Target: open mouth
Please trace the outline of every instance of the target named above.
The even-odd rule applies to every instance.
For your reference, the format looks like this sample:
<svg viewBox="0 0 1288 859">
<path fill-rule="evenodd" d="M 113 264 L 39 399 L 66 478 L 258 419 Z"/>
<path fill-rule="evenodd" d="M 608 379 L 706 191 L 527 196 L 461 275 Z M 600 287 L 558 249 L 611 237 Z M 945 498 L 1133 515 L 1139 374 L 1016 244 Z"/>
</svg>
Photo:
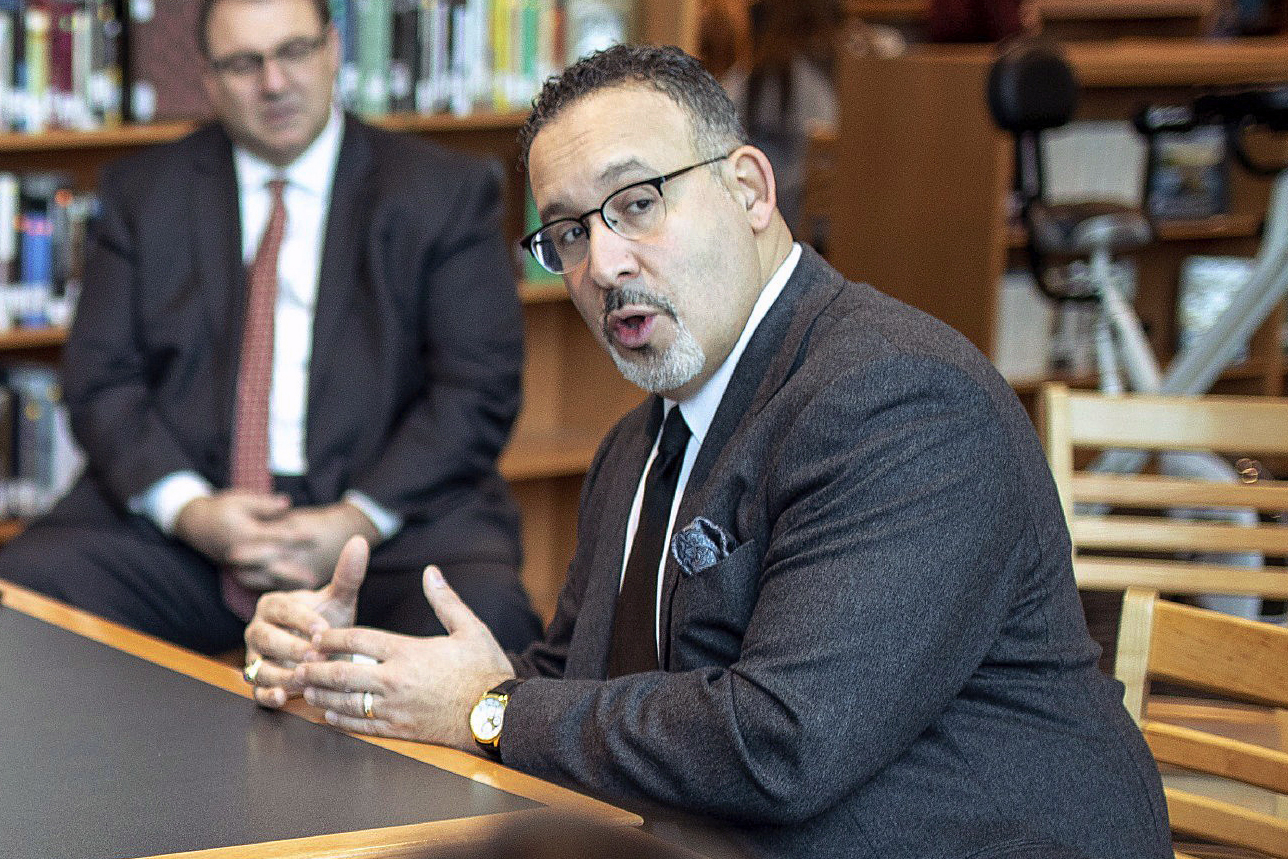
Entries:
<svg viewBox="0 0 1288 859">
<path fill-rule="evenodd" d="M 638 349 L 647 345 L 652 335 L 657 315 L 655 311 L 637 312 L 635 308 L 628 308 L 610 315 L 607 326 L 610 339 L 627 349 Z"/>
</svg>

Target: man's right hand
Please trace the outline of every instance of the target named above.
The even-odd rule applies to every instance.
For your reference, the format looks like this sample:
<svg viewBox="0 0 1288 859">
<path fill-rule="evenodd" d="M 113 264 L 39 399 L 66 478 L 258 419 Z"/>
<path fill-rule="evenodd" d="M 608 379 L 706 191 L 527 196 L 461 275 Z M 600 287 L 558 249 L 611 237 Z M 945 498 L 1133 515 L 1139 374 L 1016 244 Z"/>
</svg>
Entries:
<svg viewBox="0 0 1288 859">
<path fill-rule="evenodd" d="M 317 590 L 277 591 L 265 594 L 257 603 L 256 611 L 245 632 L 247 665 L 260 659 L 260 667 L 255 674 L 253 694 L 257 703 L 267 707 L 282 707 L 290 697 L 301 695 L 302 686 L 292 679 L 293 669 L 310 653 L 313 636 L 326 630 L 351 627 L 354 622 L 359 589 L 365 577 L 369 555 L 369 545 L 363 537 L 355 536 L 344 545 L 330 581 Z"/>
<path fill-rule="evenodd" d="M 193 499 L 181 509 L 175 522 L 174 534 L 219 566 L 246 570 L 248 580 L 242 584 L 260 590 L 292 583 L 254 582 L 254 571 L 265 567 L 275 558 L 305 538 L 283 518 L 291 508 L 289 499 L 285 495 L 253 493 L 233 488 Z"/>
</svg>

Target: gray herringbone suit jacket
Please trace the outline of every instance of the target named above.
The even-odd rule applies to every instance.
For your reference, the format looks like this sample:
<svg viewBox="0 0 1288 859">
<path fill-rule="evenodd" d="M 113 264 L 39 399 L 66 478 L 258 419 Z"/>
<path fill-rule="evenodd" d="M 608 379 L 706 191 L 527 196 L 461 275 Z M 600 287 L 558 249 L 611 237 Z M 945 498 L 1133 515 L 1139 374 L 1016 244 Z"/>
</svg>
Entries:
<svg viewBox="0 0 1288 859">
<path fill-rule="evenodd" d="M 1158 774 L 1141 737 L 1120 704 L 1121 688 L 1096 670 L 1097 649 L 1087 635 L 1071 572 L 1070 544 L 1049 472 L 1029 420 L 1003 380 L 966 340 L 933 319 L 866 286 L 848 283 L 807 247 L 796 270 L 744 353 L 694 465 L 675 529 L 703 516 L 732 535 L 737 547 L 713 567 L 688 575 L 669 557 L 662 596 L 661 653 L 665 670 L 603 681 L 629 505 L 658 424 L 657 398 L 631 413 L 607 436 L 585 480 L 576 553 L 547 638 L 514 660 L 525 682 L 512 695 L 501 750 L 506 764 L 614 799 L 680 809 L 716 819 L 749 855 L 897 859 L 1010 855 L 1028 841 L 1055 841 L 1096 859 L 1162 859 L 1171 853 Z"/>
</svg>

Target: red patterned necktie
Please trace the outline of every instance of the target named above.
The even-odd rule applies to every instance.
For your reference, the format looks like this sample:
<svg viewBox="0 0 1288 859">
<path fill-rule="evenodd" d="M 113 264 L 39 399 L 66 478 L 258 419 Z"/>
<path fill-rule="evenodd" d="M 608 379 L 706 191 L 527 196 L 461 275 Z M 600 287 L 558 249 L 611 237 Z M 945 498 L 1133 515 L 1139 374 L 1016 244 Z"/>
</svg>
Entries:
<svg viewBox="0 0 1288 859">
<path fill-rule="evenodd" d="M 247 297 L 237 385 L 235 422 L 233 432 L 231 487 L 260 493 L 271 493 L 273 484 L 268 465 L 268 429 L 274 338 L 274 323 L 278 276 L 278 256 L 286 225 L 286 212 L 283 196 L 286 180 L 276 179 L 267 183 L 272 198 L 268 222 L 255 255 L 247 271 Z M 224 601 L 232 611 L 246 621 L 252 616 L 259 594 L 239 584 L 230 570 L 223 570 L 221 580 Z"/>
</svg>

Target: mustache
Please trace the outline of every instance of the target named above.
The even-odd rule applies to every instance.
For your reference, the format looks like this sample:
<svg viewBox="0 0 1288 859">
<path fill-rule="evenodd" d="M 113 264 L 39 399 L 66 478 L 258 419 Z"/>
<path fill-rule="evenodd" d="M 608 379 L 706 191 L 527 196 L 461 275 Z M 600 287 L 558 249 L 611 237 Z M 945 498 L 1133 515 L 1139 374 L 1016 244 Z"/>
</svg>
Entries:
<svg viewBox="0 0 1288 859">
<path fill-rule="evenodd" d="M 676 308 L 670 300 L 663 296 L 654 294 L 645 290 L 633 287 L 622 287 L 613 289 L 606 294 L 604 301 L 604 317 L 608 316 L 628 305 L 637 305 L 650 307 L 660 311 L 672 317 L 676 317 Z"/>
<path fill-rule="evenodd" d="M 612 334 L 610 319 L 613 313 L 628 305 L 650 307 L 676 320 L 676 311 L 672 302 L 666 298 L 635 287 L 621 287 L 613 289 L 606 294 L 604 300 L 604 309 L 601 325 L 605 340 L 611 342 Z"/>
</svg>

